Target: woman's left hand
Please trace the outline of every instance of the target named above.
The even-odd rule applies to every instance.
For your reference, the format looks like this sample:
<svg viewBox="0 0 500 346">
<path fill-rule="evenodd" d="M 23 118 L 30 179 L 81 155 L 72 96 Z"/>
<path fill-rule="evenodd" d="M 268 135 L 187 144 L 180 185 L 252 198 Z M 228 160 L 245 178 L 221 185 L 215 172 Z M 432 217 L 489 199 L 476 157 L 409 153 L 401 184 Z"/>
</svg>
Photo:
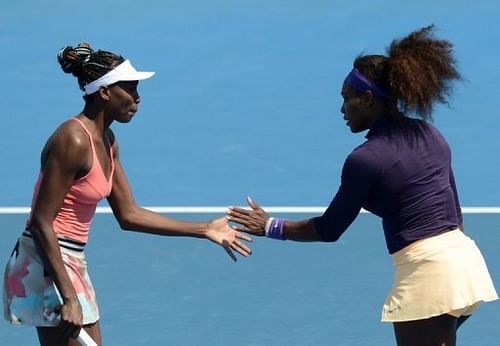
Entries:
<svg viewBox="0 0 500 346">
<path fill-rule="evenodd" d="M 242 240 L 251 242 L 252 238 L 245 234 L 239 232 L 229 226 L 227 218 L 223 217 L 210 221 L 206 234 L 207 238 L 217 244 L 222 246 L 234 262 L 238 261 L 233 251 L 235 251 L 246 257 L 251 255 L 251 250 Z"/>
<path fill-rule="evenodd" d="M 254 235 L 259 236 L 264 236 L 266 224 L 270 217 L 268 213 L 249 197 L 247 197 L 247 202 L 251 209 L 245 209 L 237 207 L 230 207 L 227 213 L 227 217 L 229 221 L 237 223 L 242 226 L 235 226 L 234 229 Z"/>
</svg>

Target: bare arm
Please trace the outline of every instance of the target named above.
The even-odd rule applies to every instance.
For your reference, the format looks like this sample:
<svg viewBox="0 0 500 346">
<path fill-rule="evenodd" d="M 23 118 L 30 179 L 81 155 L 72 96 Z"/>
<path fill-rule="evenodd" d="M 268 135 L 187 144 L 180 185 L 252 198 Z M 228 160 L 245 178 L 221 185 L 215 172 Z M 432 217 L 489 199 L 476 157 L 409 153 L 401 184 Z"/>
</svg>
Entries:
<svg viewBox="0 0 500 346">
<path fill-rule="evenodd" d="M 169 236 L 186 236 L 200 238 L 207 238 L 217 244 L 221 245 L 232 259 L 237 260 L 232 251 L 233 250 L 244 256 L 250 255 L 251 251 L 241 240 L 251 241 L 251 238 L 231 228 L 224 217 L 208 222 L 203 222 L 199 223 L 176 220 L 172 219 L 138 206 L 134 200 L 131 189 L 122 166 L 119 159 L 118 145 L 115 140 L 113 145 L 115 156 L 115 170 L 113 178 L 113 188 L 108 201 L 119 224 L 122 229 Z"/>
<path fill-rule="evenodd" d="M 283 232 L 284 230 L 284 238 L 296 241 L 310 242 L 317 241 L 321 241 L 321 238 L 317 231 L 315 227 L 312 219 L 307 219 L 305 220 L 296 222 L 288 221 L 285 222 Z"/>
<path fill-rule="evenodd" d="M 47 143 L 43 153 L 42 163 L 43 177 L 41 181 L 38 195 L 33 207 L 30 224 L 30 230 L 45 268 L 57 287 L 63 300 L 63 306 L 61 310 L 61 327 L 66 331 L 68 336 L 76 337 L 83 322 L 83 318 L 74 287 L 65 269 L 56 235 L 53 226 L 53 222 L 72 183 L 76 176 L 87 164 L 88 148 L 85 137 L 76 135 L 68 130 L 71 125 L 67 124 L 57 130 Z"/>
</svg>

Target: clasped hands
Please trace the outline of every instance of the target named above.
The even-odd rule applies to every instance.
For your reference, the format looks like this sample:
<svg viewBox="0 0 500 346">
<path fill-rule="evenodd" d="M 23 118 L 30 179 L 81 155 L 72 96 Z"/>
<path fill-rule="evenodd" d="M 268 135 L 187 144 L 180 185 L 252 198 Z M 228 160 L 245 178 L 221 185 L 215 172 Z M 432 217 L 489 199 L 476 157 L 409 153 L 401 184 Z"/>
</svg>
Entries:
<svg viewBox="0 0 500 346">
<path fill-rule="evenodd" d="M 243 241 L 251 242 L 252 238 L 248 234 L 259 236 L 265 235 L 265 229 L 266 223 L 269 219 L 269 215 L 256 203 L 249 197 L 247 197 L 247 202 L 251 209 L 246 209 L 238 207 L 229 207 L 226 216 L 211 221 L 208 227 L 207 237 L 214 242 L 222 246 L 233 261 L 237 261 L 234 251 L 246 257 L 252 254 L 251 250 Z M 230 227 L 229 222 L 237 224 Z"/>
</svg>

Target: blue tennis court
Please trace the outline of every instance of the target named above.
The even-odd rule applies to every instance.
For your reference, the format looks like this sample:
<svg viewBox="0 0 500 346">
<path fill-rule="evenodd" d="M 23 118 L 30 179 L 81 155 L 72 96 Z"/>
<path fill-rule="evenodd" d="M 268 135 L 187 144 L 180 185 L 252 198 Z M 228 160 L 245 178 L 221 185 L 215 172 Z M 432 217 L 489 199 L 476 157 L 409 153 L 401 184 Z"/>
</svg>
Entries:
<svg viewBox="0 0 500 346">
<path fill-rule="evenodd" d="M 157 75 L 139 86 L 142 99 L 139 112 L 130 124 L 112 126 L 120 143 L 121 156 L 138 203 L 147 206 L 184 207 L 220 207 L 243 204 L 248 194 L 264 206 L 326 207 L 337 189 L 344 157 L 365 137 L 351 134 L 340 116 L 340 84 L 359 53 L 383 53 L 391 40 L 428 24 L 437 24 L 438 35 L 454 41 L 459 67 L 466 80 L 457 86 L 450 106 L 437 106 L 434 120 L 453 148 L 454 168 L 462 205 L 470 210 L 465 216 L 465 227 L 481 248 L 496 285 L 500 287 L 500 179 L 500 158 L 493 153 L 500 147 L 497 91 L 500 87 L 497 39 L 500 33 L 500 5 L 495 1 L 422 1 L 411 3 L 392 0 L 355 2 L 340 0 L 307 2 L 298 0 L 246 1 L 149 1 L 143 4 L 131 1 L 29 1 L 0 3 L 0 65 L 4 68 L 0 91 L 5 98 L 0 135 L 1 230 L 0 259 L 6 260 L 27 216 L 12 207 L 28 208 L 39 165 L 39 153 L 46 139 L 58 124 L 81 110 L 83 103 L 75 79 L 61 71 L 55 57 L 60 47 L 88 41 L 95 47 L 118 52 L 131 59 L 137 68 L 156 71 Z M 148 236 L 121 232 L 110 214 L 98 214 L 92 229 L 87 255 L 101 310 L 103 340 L 106 345 L 393 345 L 392 325 L 379 323 L 380 309 L 392 279 L 391 257 L 386 252 L 380 220 L 363 213 L 336 244 L 283 244 L 264 239 L 255 239 L 252 257 L 233 264 L 221 250 L 205 241 Z M 496 346 L 500 337 L 500 303 L 484 304 L 460 332 L 460 345 Z M 34 329 L 0 323 L 0 344 L 25 345 L 37 344 Z M 195 220 L 208 219 L 221 214 L 185 213 L 170 216 Z M 284 218 L 301 219 L 313 214 L 285 213 Z"/>
</svg>

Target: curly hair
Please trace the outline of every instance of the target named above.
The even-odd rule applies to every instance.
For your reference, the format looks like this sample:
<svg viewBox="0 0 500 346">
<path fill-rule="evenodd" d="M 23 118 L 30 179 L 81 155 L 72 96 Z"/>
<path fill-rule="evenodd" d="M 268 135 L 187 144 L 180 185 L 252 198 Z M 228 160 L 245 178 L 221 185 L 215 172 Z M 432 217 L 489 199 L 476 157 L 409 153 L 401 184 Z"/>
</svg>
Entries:
<svg viewBox="0 0 500 346">
<path fill-rule="evenodd" d="M 456 80 L 463 80 L 456 66 L 456 61 L 453 56 L 453 44 L 446 40 L 434 38 L 434 24 L 413 32 L 401 39 L 394 40 L 387 49 L 387 56 L 377 55 L 358 56 L 354 62 L 354 66 L 374 83 L 388 92 L 399 110 L 403 115 L 414 114 L 425 120 L 432 119 L 433 106 L 435 102 L 447 104 L 452 91 L 452 82 Z"/>
<path fill-rule="evenodd" d="M 123 57 L 107 51 L 100 50 L 94 51 L 88 43 L 81 43 L 76 47 L 66 46 L 60 50 L 57 56 L 59 64 L 65 73 L 70 73 L 78 79 L 78 83 L 81 90 L 84 90 L 84 86 L 99 78 L 121 63 L 125 61 Z"/>
</svg>

